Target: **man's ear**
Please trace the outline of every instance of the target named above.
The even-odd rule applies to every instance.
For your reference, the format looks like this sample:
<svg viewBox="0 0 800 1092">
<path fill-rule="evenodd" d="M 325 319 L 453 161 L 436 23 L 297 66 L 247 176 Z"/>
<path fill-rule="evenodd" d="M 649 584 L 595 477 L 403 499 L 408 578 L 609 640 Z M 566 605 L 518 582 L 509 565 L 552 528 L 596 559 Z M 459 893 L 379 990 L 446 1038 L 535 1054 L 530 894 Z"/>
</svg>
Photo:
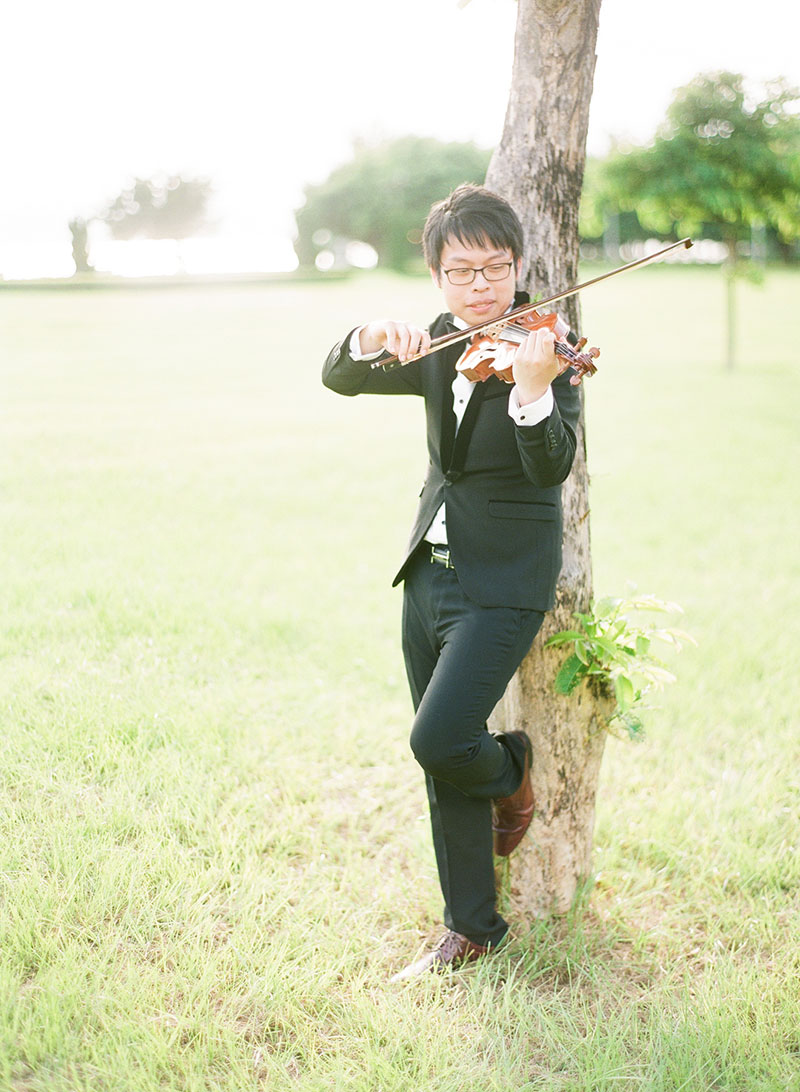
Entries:
<svg viewBox="0 0 800 1092">
<path fill-rule="evenodd" d="M 435 271 L 431 266 L 429 269 L 433 283 L 437 288 L 441 287 L 441 277 L 440 272 Z"/>
</svg>

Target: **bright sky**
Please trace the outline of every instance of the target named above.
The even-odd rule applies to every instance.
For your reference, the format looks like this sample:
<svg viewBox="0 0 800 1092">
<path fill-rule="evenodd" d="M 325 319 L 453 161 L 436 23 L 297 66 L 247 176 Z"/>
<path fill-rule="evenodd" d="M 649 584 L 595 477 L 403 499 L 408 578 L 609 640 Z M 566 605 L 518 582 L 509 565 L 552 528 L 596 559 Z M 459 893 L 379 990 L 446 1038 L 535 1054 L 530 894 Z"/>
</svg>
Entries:
<svg viewBox="0 0 800 1092">
<path fill-rule="evenodd" d="M 187 0 L 68 0 L 27 0 L 6 10 L 0 52 L 0 85 L 4 108 L 0 186 L 0 274 L 11 275 L 22 256 L 41 267 L 63 250 L 64 273 L 70 273 L 68 219 L 98 213 L 134 175 L 147 176 L 162 170 L 210 175 L 215 187 L 221 234 L 250 250 L 249 260 L 263 268 L 266 256 L 291 255 L 292 210 L 301 203 L 303 184 L 320 181 L 349 155 L 353 138 L 421 134 L 494 146 L 502 130 L 511 67 L 516 6 L 513 0 L 472 0 L 462 9 L 455 0 L 310 0 L 277 4 L 243 0 L 207 5 Z M 800 86 L 800 2 L 774 0 L 762 10 L 743 0 L 670 0 L 660 5 L 641 0 L 602 0 L 588 150 L 602 154 L 612 134 L 644 142 L 660 122 L 674 90 L 699 72 L 727 68 L 757 79 L 784 76 Z M 456 79 L 468 85 L 464 93 L 453 90 Z"/>
</svg>

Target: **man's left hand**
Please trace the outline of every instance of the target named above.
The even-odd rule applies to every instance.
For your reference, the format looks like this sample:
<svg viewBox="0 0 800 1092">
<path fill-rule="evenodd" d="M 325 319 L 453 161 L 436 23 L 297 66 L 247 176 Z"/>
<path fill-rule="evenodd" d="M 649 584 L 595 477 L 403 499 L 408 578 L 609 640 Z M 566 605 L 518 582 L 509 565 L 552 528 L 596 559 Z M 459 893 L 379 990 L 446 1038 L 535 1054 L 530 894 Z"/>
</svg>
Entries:
<svg viewBox="0 0 800 1092">
<path fill-rule="evenodd" d="M 535 401 L 543 396 L 554 379 L 569 367 L 569 362 L 558 357 L 555 352 L 555 335 L 548 329 L 539 329 L 531 332 L 516 352 L 512 368 L 513 377 L 517 387 L 520 407 Z"/>
</svg>

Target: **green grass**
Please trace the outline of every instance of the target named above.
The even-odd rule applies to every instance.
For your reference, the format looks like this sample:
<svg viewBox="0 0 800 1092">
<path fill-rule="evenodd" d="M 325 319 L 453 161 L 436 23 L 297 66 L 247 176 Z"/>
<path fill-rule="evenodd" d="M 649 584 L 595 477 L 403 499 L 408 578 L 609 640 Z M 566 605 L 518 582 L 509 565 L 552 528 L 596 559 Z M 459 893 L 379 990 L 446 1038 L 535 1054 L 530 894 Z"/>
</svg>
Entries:
<svg viewBox="0 0 800 1092">
<path fill-rule="evenodd" d="M 679 678 L 649 717 L 644 744 L 608 743 L 599 798 L 594 882 L 565 920 L 514 923 L 515 942 L 476 971 L 389 988 L 386 978 L 437 933 L 440 907 L 421 776 L 406 746 L 410 715 L 397 639 L 400 593 L 389 589 L 425 468 L 422 417 L 414 400 L 339 399 L 318 384 L 322 359 L 333 341 L 363 318 L 386 313 L 426 321 L 438 306 L 430 283 L 376 276 L 329 284 L 2 293 L 2 573 L 0 829 L 0 1091 L 16 1092 L 153 1092 L 163 1090 L 415 1092 L 605 1092 L 618 1089 L 747 1092 L 799 1089 L 800 688 L 794 658 L 800 637 L 798 467 L 798 274 L 771 272 L 764 289 L 742 286 L 739 370 L 724 373 L 723 287 L 715 271 L 653 267 L 601 285 L 584 296 L 585 332 L 604 352 L 587 392 L 596 593 L 621 594 L 628 583 L 685 606 L 683 624 L 699 642 L 674 661 Z"/>
</svg>

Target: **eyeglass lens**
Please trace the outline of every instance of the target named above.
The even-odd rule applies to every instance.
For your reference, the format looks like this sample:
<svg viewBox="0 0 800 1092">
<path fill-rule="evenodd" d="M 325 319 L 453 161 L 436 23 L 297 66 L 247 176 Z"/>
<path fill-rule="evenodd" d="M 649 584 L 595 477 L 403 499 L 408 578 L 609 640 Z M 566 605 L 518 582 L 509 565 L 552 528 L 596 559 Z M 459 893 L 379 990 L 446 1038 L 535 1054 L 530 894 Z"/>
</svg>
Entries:
<svg viewBox="0 0 800 1092">
<path fill-rule="evenodd" d="M 466 285 L 472 283 L 478 272 L 482 272 L 487 281 L 499 281 L 504 279 L 508 276 L 513 262 L 493 264 L 479 269 L 472 269 L 468 268 L 444 270 L 449 282 L 455 285 Z"/>
</svg>

